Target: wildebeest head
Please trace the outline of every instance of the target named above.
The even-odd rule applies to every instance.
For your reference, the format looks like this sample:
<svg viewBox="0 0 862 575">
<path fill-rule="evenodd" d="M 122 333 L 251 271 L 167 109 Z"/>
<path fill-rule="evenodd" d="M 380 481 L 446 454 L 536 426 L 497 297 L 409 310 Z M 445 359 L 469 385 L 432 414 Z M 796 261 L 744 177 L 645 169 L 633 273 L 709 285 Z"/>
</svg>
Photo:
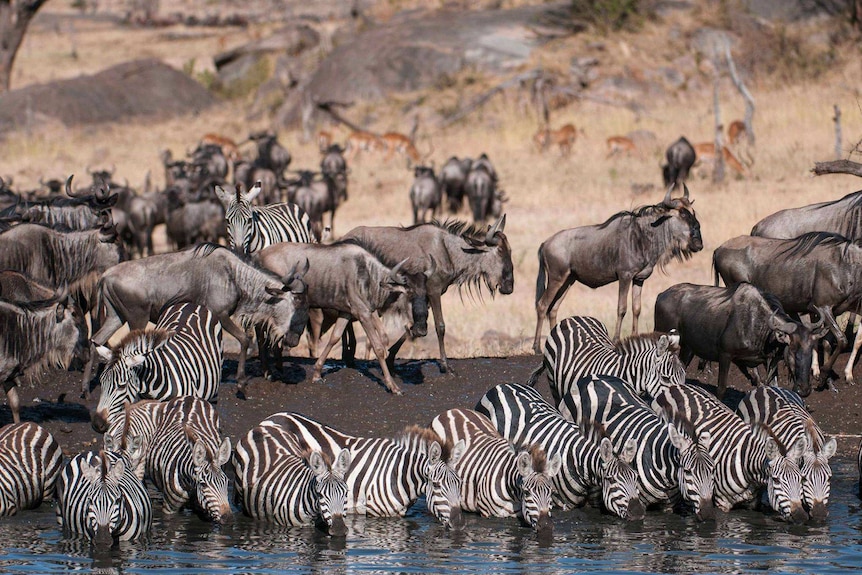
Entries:
<svg viewBox="0 0 862 575">
<path fill-rule="evenodd" d="M 650 225 L 656 228 L 666 226 L 665 231 L 671 240 L 671 250 L 669 256 L 685 260 L 690 254 L 703 250 L 703 244 L 700 225 L 692 208 L 693 203 L 690 199 L 688 187 L 684 185 L 684 196 L 680 198 L 671 198 L 671 194 L 675 186 L 671 184 L 668 188 L 665 196 L 661 204 L 656 208 L 666 211 Z"/>
<path fill-rule="evenodd" d="M 514 289 L 514 269 L 511 254 L 511 249 L 507 237 L 503 232 L 506 221 L 506 215 L 505 214 L 490 227 L 484 239 L 484 249 L 494 253 L 496 257 L 484 258 L 482 274 L 488 288 L 492 294 L 497 290 L 504 294 L 511 294 Z"/>
<path fill-rule="evenodd" d="M 398 313 L 405 316 L 409 323 L 405 326 L 413 338 L 426 336 L 427 332 L 428 304 L 426 283 L 427 279 L 436 271 L 436 262 L 432 259 L 431 268 L 425 272 L 409 273 L 403 269 L 408 260 L 406 258 L 393 267 L 383 281 L 382 288 L 389 291 L 389 300 L 385 305 L 385 309 L 394 306 L 400 311 Z M 409 305 L 409 311 L 403 308 Z"/>
<path fill-rule="evenodd" d="M 802 323 L 780 318 L 775 313 L 768 319 L 768 325 L 777 340 L 786 346 L 784 352 L 784 358 L 790 372 L 794 385 L 794 391 L 803 397 L 810 395 L 811 391 L 810 377 L 815 348 L 818 340 L 824 336 L 828 329 L 822 316 L 817 323 L 809 327 Z"/>
</svg>

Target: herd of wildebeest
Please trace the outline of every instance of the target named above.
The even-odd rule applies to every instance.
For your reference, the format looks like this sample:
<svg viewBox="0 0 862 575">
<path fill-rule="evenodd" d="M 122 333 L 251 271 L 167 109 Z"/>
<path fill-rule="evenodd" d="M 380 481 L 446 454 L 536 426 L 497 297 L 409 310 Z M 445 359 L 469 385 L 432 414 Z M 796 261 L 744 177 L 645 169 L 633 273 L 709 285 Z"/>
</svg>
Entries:
<svg viewBox="0 0 862 575">
<path fill-rule="evenodd" d="M 136 190 L 119 183 L 113 170 L 90 171 L 93 180 L 76 189 L 72 176 L 27 192 L 0 181 L 0 370 L 14 423 L 0 430 L 0 513 L 11 514 L 56 496 L 58 518 L 66 532 L 103 543 L 146 535 L 153 517 L 144 476 L 160 491 L 167 514 L 189 505 L 214 522 L 233 513 L 228 497 L 231 471 L 235 504 L 251 517 L 289 525 L 315 523 L 332 535 L 345 535 L 343 514 L 402 515 L 422 495 L 430 513 L 453 530 L 463 525 L 462 511 L 519 518 L 540 533 L 552 529 L 550 511 L 593 503 L 625 519 L 641 519 L 648 508 L 671 507 L 707 520 L 740 504 L 759 505 L 764 491 L 770 508 L 788 522 L 826 519 L 835 439 L 825 436 L 801 400 L 814 386 L 834 387 L 833 365 L 852 337 L 853 320 L 842 330 L 835 318 L 858 312 L 862 298 L 862 191 L 831 202 L 783 210 L 758 222 L 750 235 L 729 239 L 712 254 L 716 285 L 677 284 L 657 296 L 654 333 L 638 334 L 642 286 L 654 271 L 704 249 L 686 180 L 697 150 L 683 137 L 668 147 L 663 173 L 666 191 L 660 203 L 614 214 L 602 223 L 557 231 L 539 246 L 534 351 L 543 357 L 529 383 L 493 386 L 472 410 L 452 409 L 393 438 L 356 438 L 298 413 L 276 412 L 235 444 L 220 436 L 216 407 L 222 368 L 222 328 L 240 341 L 236 394 L 244 398 L 246 353 L 255 339 L 266 377 L 279 377 L 283 347 L 293 347 L 307 333 L 313 381 L 322 379 L 324 361 L 339 339 L 349 366 L 355 353 L 354 321 L 361 323 L 390 393 L 402 394 L 392 372 L 402 343 L 427 334 L 430 308 L 439 346 L 441 371 L 448 371 L 441 297 L 450 288 L 508 294 L 514 290 L 514 271 L 498 175 L 486 153 L 475 159 L 451 157 L 437 173 L 408 137 L 354 132 L 342 147 L 320 133 L 321 169 L 288 171 L 292 157 L 273 132 L 253 132 L 244 143 L 208 133 L 184 160 L 162 153 L 166 188 Z M 64 459 L 56 439 L 38 425 L 21 421 L 16 384 L 48 364 L 67 367 L 76 358 L 83 368 L 81 393 L 101 392 L 91 423 L 105 438 L 104 449 Z M 405 156 L 416 177 L 409 194 L 415 224 L 409 227 L 361 226 L 334 238 L 334 212 L 348 197 L 348 162 L 378 151 Z M 579 315 L 557 322 L 557 310 L 569 287 L 578 282 L 593 288 L 618 282 L 619 298 L 613 335 L 597 319 Z M 685 382 L 685 369 L 694 357 L 719 364 L 716 395 Z M 756 386 L 733 411 L 721 403 L 732 363 Z M 536 143 L 569 150 L 574 137 L 547 132 Z M 172 251 L 155 254 L 152 230 L 163 223 Z M 424 221 L 446 209 L 457 217 L 466 199 L 473 220 Z M 554 406 L 534 389 L 541 372 L 546 371 Z M 631 291 L 632 336 L 619 338 Z M 858 334 L 844 374 L 848 384 L 861 340 Z M 776 386 L 780 363 L 786 364 L 790 389 Z M 106 343 L 126 323 L 131 331 L 112 347 Z M 257 149 L 247 158 L 239 150 L 246 141 Z M 397 340 L 390 343 L 384 321 L 396 329 Z"/>
</svg>

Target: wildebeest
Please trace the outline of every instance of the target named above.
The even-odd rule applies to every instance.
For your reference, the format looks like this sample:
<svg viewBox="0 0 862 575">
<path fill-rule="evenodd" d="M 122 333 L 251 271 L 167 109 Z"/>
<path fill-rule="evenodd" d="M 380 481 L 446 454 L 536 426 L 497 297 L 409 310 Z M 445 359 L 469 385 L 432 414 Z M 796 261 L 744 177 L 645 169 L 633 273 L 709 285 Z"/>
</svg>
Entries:
<svg viewBox="0 0 862 575">
<path fill-rule="evenodd" d="M 435 175 L 432 167 L 422 166 L 416 166 L 414 169 L 414 181 L 410 190 L 410 197 L 413 213 L 413 220 L 414 224 L 423 223 L 426 221 L 426 217 L 429 211 L 432 218 L 436 217 L 441 200 L 441 187 Z"/>
<path fill-rule="evenodd" d="M 276 175 L 280 182 L 284 172 L 288 167 L 292 160 L 292 156 L 286 148 L 278 142 L 277 134 L 267 131 L 261 131 L 249 134 L 249 140 L 255 142 L 257 149 L 257 156 L 255 163 L 260 167 L 272 170 Z"/>
<path fill-rule="evenodd" d="M 214 199 L 207 197 L 197 200 L 186 200 L 172 187 L 167 192 L 167 217 L 165 222 L 167 235 L 175 249 L 182 249 L 202 243 L 209 242 L 217 242 L 219 238 L 226 236 L 225 211 L 222 205 Z"/>
<path fill-rule="evenodd" d="M 55 196 L 43 201 L 29 202 L 19 202 L 16 209 L 23 217 L 27 221 L 44 224 L 53 227 L 60 227 L 71 230 L 83 231 L 97 227 L 104 221 L 103 215 L 110 212 L 112 207 L 117 203 L 118 197 L 116 193 L 111 193 L 107 185 L 102 185 L 81 191 L 73 190 L 71 186 L 73 176 L 69 176 L 65 183 L 66 196 Z"/>
<path fill-rule="evenodd" d="M 781 210 L 762 219 L 751 229 L 751 235 L 779 239 L 792 239 L 811 232 L 826 232 L 839 234 L 850 240 L 862 240 L 862 190 L 844 196 L 841 199 Z"/>
<path fill-rule="evenodd" d="M 448 208 L 451 213 L 457 213 L 461 208 L 465 191 L 465 186 L 468 174 L 472 165 L 472 159 L 452 156 L 447 161 L 441 169 L 439 178 L 442 191 L 445 195 L 447 199 Z"/>
<path fill-rule="evenodd" d="M 725 393 L 730 364 L 734 363 L 752 384 L 761 383 L 747 369 L 766 364 L 767 382 L 776 374 L 779 360 L 785 359 L 795 390 L 804 397 L 811 392 L 810 377 L 813 351 L 822 325 L 810 328 L 788 316 L 774 296 L 763 292 L 753 285 L 743 282 L 731 288 L 697 285 L 685 283 L 672 286 L 657 296 L 655 308 L 655 325 L 657 330 L 666 331 L 677 329 L 680 335 L 680 358 L 686 366 L 695 355 L 706 361 L 717 361 L 719 365 L 717 396 L 721 399 Z"/>
<path fill-rule="evenodd" d="M 24 303 L 48 300 L 57 296 L 55 290 L 31 279 L 24 274 L 16 271 L 8 270 L 0 271 L 0 299 L 7 302 L 16 303 Z"/>
<path fill-rule="evenodd" d="M 334 175 L 339 173 L 347 175 L 347 165 L 343 154 L 346 151 L 337 144 L 332 144 L 323 150 L 323 156 L 320 167 L 322 173 Z"/>
<path fill-rule="evenodd" d="M 429 304 L 433 313 L 441 358 L 441 371 L 450 371 L 444 345 L 445 323 L 442 313 L 441 297 L 451 285 L 478 290 L 484 285 L 493 296 L 498 289 L 503 294 L 511 294 L 514 289 L 512 251 L 504 232 L 506 215 L 504 215 L 485 231 L 462 222 L 432 222 L 405 228 L 360 226 L 347 233 L 343 238 L 353 240 L 380 257 L 384 264 L 391 267 L 408 258 L 403 268 L 408 273 L 428 273 L 426 285 Z M 392 366 L 398 350 L 406 338 L 406 334 L 391 347 L 388 361 Z"/>
<path fill-rule="evenodd" d="M 665 186 L 678 185 L 684 184 L 687 178 L 690 170 L 696 159 L 696 154 L 694 148 L 690 142 L 683 136 L 667 148 L 666 153 L 667 164 L 662 167 L 664 184 Z"/>
<path fill-rule="evenodd" d="M 468 200 L 475 224 L 482 224 L 488 218 L 495 195 L 496 179 L 484 164 L 479 164 L 477 160 L 468 174 L 465 189 Z"/>
<path fill-rule="evenodd" d="M 369 339 L 381 366 L 386 387 L 395 394 L 403 393 L 390 375 L 385 355 L 388 342 L 379 316 L 404 292 L 411 301 L 412 317 L 404 319 L 412 323 L 409 327 L 414 336 L 423 336 L 427 331 L 427 299 L 425 293 L 425 278 L 415 274 L 408 276 L 400 271 L 404 266 L 404 261 L 389 267 L 358 244 L 341 242 L 329 245 L 284 242 L 262 249 L 253 258 L 263 267 L 277 274 L 294 269 L 305 262 L 309 268 L 304 277 L 307 285 L 308 307 L 315 309 L 330 309 L 339 312 L 329 340 L 315 362 L 312 381 L 322 381 L 322 369 L 330 350 L 340 338 L 351 319 L 358 319 Z"/>
<path fill-rule="evenodd" d="M 324 172 L 319 180 L 311 178 L 306 178 L 295 191 L 291 201 L 304 210 L 311 222 L 315 236 L 319 238 L 323 236 L 323 221 L 325 213 L 330 213 L 330 230 L 333 229 L 335 212 L 341 203 L 346 200 L 346 185 L 340 186 L 335 179 L 342 175 L 338 174 L 329 175 Z"/>
<path fill-rule="evenodd" d="M 537 325 L 533 347 L 535 353 L 540 353 L 543 321 L 547 315 L 552 327 L 556 324 L 556 316 L 563 297 L 573 283 L 580 282 L 593 289 L 614 282 L 619 282 L 617 317 L 613 340 L 619 341 L 622 321 L 626 313 L 628 291 L 632 288 L 633 335 L 638 333 L 638 320 L 641 308 L 640 298 L 643 284 L 651 275 L 656 265 L 661 269 L 673 259 L 684 260 L 703 248 L 700 225 L 692 208 L 687 186 L 683 198 L 671 198 L 672 184 L 661 203 L 615 214 L 602 224 L 568 229 L 558 232 L 542 243 L 539 249 L 539 268 L 536 292 Z"/>
<path fill-rule="evenodd" d="M 825 359 L 823 369 L 828 375 L 838 355 L 847 346 L 847 339 L 834 318 L 845 312 L 860 313 L 862 304 L 862 243 L 852 241 L 840 235 L 820 232 L 806 234 L 791 240 L 773 239 L 748 236 L 740 236 L 727 241 L 714 251 L 713 260 L 717 284 L 719 275 L 728 287 L 744 281 L 753 284 L 778 298 L 786 312 L 793 314 L 813 313 L 824 319 L 829 331 L 837 340 L 837 346 L 829 358 Z M 862 336 L 857 334 L 854 350 L 845 370 L 846 382 L 853 384 L 852 365 L 856 354 L 862 343 Z"/>
<path fill-rule="evenodd" d="M 250 264 L 226 248 L 212 244 L 203 244 L 194 248 L 175 253 L 161 254 L 120 264 L 105 272 L 99 281 L 99 295 L 107 313 L 104 322 L 92 339 L 93 345 L 102 345 L 127 321 L 131 330 L 143 329 L 149 321 L 156 322 L 164 306 L 171 302 L 188 301 L 205 306 L 215 315 L 225 330 L 241 343 L 237 371 L 238 395 L 244 392 L 246 355 L 249 342 L 245 327 L 261 326 L 272 342 L 279 345 L 283 339 L 289 348 L 297 344 L 308 320 L 308 304 L 300 271 L 280 277 Z M 83 387 L 88 391 L 91 366 L 84 373 Z"/>
<path fill-rule="evenodd" d="M 15 304 L 0 299 L 0 379 L 6 392 L 7 401 L 15 423 L 20 422 L 20 404 L 16 387 L 22 375 L 34 372 L 43 366 L 52 365 L 67 367 L 76 350 L 82 347 L 86 340 L 86 328 L 82 317 L 64 293 L 58 297 L 44 301 Z"/>
</svg>

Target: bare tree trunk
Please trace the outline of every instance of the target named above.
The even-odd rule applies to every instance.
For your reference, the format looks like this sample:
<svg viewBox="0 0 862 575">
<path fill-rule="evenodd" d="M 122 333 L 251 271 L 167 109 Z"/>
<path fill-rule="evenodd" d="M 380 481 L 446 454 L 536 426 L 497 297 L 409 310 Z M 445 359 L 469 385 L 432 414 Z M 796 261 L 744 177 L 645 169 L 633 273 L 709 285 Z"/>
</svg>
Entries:
<svg viewBox="0 0 862 575">
<path fill-rule="evenodd" d="M 836 160 L 842 160 L 842 138 L 841 115 L 840 107 L 836 104 L 834 106 L 834 114 L 833 121 L 835 125 L 835 146 L 834 151 Z"/>
<path fill-rule="evenodd" d="M 847 174 L 862 177 L 862 164 L 848 160 L 841 160 L 822 162 L 815 162 L 815 166 L 811 170 L 814 175 L 837 174 Z"/>
<path fill-rule="evenodd" d="M 714 143 L 715 151 L 715 160 L 713 178 L 713 183 L 720 183 L 724 181 L 725 171 L 722 140 L 723 128 L 719 98 L 719 75 L 716 73 L 714 80 L 714 109 L 715 131 L 715 139 Z"/>
<path fill-rule="evenodd" d="M 10 89 L 11 79 L 11 72 L 14 61 L 31 19 L 47 0 L 0 0 L 0 92 L 5 92 Z"/>
<path fill-rule="evenodd" d="M 731 54 L 729 41 L 725 43 L 725 54 L 731 78 L 743 98 L 745 102 L 745 110 L 744 123 L 749 146 L 753 148 L 755 144 L 755 135 L 753 129 L 753 117 L 755 109 L 755 104 L 752 96 L 738 74 Z"/>
</svg>

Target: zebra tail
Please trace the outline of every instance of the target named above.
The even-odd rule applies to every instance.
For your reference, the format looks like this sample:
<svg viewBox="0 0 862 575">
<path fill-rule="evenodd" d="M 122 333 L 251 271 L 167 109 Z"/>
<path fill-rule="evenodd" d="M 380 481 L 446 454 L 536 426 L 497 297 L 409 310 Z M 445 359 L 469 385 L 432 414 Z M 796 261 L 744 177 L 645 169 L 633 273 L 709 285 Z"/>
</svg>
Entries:
<svg viewBox="0 0 862 575">
<path fill-rule="evenodd" d="M 544 361 L 543 361 L 541 365 L 531 373 L 529 378 L 527 381 L 527 385 L 532 388 L 535 388 L 539 377 L 544 372 L 546 367 Z"/>
<path fill-rule="evenodd" d="M 543 254 L 543 243 L 538 250 L 538 254 L 539 266 L 536 284 L 536 294 L 535 303 L 537 304 L 546 290 L 547 278 L 547 274 Z"/>
</svg>

